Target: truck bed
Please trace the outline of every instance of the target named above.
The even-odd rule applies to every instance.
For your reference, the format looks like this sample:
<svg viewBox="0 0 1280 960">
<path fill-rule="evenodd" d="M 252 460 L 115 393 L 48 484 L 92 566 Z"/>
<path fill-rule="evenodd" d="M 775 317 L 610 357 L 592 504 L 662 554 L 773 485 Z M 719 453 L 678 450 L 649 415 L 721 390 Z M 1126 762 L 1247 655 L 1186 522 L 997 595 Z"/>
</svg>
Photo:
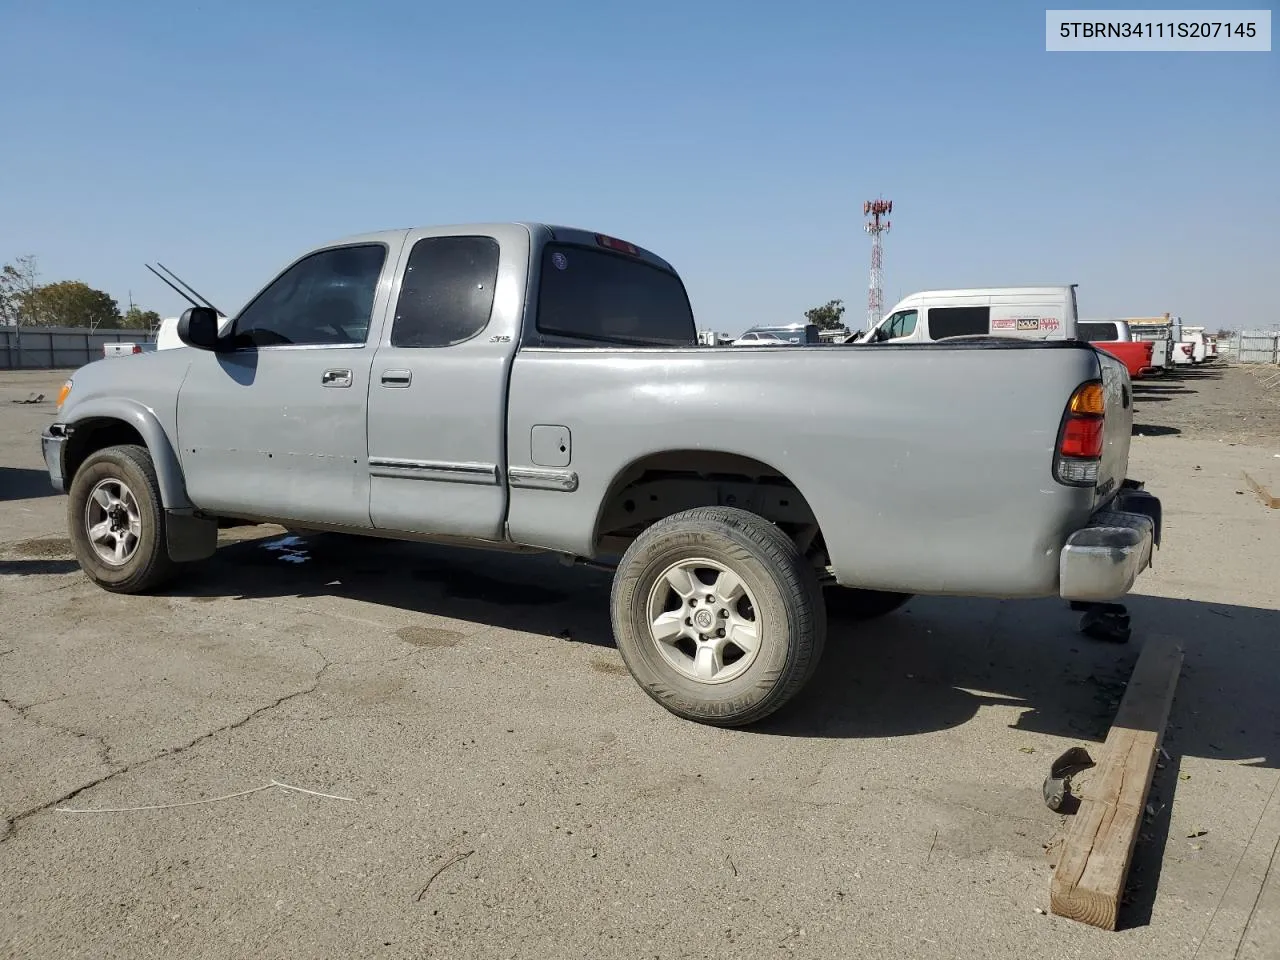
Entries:
<svg viewBox="0 0 1280 960">
<path fill-rule="evenodd" d="M 1080 527 L 1125 478 L 1131 420 L 1128 385 L 1119 364 L 1080 342 L 984 341 L 901 346 L 795 347 L 734 350 L 520 349 L 511 377 L 507 442 L 510 471 L 533 468 L 529 439 L 535 424 L 562 424 L 572 431 L 575 491 L 512 488 L 507 523 L 511 539 L 593 556 L 601 519 L 594 505 L 606 502 L 612 480 L 636 463 L 665 451 L 714 452 L 757 462 L 763 471 L 786 477 L 803 496 L 822 528 L 836 578 L 842 584 L 915 593 L 1015 596 L 1052 595 L 1058 588 L 1058 554 L 1067 531 Z M 1102 376 L 1108 369 L 1107 449 L 1098 491 L 1059 484 L 1052 476 L 1053 455 L 1066 403 L 1077 385 Z"/>
</svg>

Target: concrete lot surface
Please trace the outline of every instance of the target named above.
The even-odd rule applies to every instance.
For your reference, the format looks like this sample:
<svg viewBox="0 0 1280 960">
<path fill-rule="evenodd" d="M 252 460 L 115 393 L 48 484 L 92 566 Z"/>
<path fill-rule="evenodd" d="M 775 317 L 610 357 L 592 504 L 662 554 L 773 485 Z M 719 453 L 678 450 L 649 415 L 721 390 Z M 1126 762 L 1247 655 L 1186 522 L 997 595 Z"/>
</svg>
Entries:
<svg viewBox="0 0 1280 960">
<path fill-rule="evenodd" d="M 1244 485 L 1240 472 L 1280 466 L 1280 419 L 1253 376 L 1230 367 L 1136 387 L 1139 422 L 1130 471 L 1165 501 L 1165 544 L 1131 599 L 1134 641 L 1114 646 L 1083 637 L 1065 603 L 922 599 L 868 627 L 835 623 L 819 675 L 792 708 L 749 731 L 722 731 L 680 721 L 648 700 L 627 674 L 609 636 L 607 574 L 533 559 L 321 536 L 290 542 L 277 527 L 226 530 L 221 550 L 161 596 L 117 597 L 90 585 L 70 558 L 62 499 L 47 488 L 37 443 L 53 404 L 10 404 L 34 388 L 53 398 L 63 373 L 0 374 L 0 773 L 0 956 L 17 958 L 554 957 L 1162 958 L 1280 957 L 1280 598 L 1280 510 L 1267 510 Z M 1144 637 L 1159 631 L 1178 636 L 1187 652 L 1119 932 L 1107 933 L 1047 914 L 1049 880 L 1067 820 L 1045 808 L 1039 792 L 1050 761 L 1069 746 L 1103 738 Z M 275 781 L 332 796 L 274 787 L 215 802 L 127 812 L 73 812 L 181 804 L 249 791 Z"/>
</svg>

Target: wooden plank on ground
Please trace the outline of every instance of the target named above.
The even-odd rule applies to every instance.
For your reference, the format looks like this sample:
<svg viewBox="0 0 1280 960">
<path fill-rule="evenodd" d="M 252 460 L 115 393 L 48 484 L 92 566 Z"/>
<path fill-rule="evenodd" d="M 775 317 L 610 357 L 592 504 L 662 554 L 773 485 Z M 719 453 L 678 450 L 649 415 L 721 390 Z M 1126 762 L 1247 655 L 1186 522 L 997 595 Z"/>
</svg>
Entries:
<svg viewBox="0 0 1280 960">
<path fill-rule="evenodd" d="M 1072 821 L 1050 888 L 1051 912 L 1109 930 L 1116 930 L 1118 912 L 1183 658 L 1181 646 L 1171 638 L 1153 635 L 1143 647 L 1107 737 L 1093 778 Z"/>
<path fill-rule="evenodd" d="M 1257 495 L 1264 505 L 1270 508 L 1280 508 L 1280 497 L 1272 496 L 1269 489 L 1253 477 L 1247 471 L 1242 474 L 1246 482 Z"/>
</svg>

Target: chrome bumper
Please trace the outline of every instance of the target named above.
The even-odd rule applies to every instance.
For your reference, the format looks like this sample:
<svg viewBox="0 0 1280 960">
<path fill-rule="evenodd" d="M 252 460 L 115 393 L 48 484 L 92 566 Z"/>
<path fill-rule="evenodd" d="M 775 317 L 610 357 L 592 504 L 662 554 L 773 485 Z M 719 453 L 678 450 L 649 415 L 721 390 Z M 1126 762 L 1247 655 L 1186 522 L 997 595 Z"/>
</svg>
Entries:
<svg viewBox="0 0 1280 960">
<path fill-rule="evenodd" d="M 1126 488 L 1108 508 L 1093 515 L 1088 525 L 1070 535 L 1060 553 L 1060 597 L 1069 600 L 1104 602 L 1121 598 L 1131 589 L 1139 574 L 1151 565 L 1153 550 L 1160 540 L 1161 506 L 1158 498 L 1137 488 Z"/>
<path fill-rule="evenodd" d="M 65 492 L 65 488 L 62 464 L 62 451 L 66 438 L 65 426 L 61 424 L 53 424 L 41 434 L 41 444 L 43 456 L 52 486 L 57 492 Z"/>
</svg>

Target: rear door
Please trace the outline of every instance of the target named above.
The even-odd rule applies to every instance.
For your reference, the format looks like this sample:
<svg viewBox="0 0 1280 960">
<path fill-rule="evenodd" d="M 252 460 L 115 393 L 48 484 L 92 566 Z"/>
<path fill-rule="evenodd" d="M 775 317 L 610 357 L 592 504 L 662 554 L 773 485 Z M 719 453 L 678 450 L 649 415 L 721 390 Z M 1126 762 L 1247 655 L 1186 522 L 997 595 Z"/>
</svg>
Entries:
<svg viewBox="0 0 1280 960">
<path fill-rule="evenodd" d="M 405 243 L 405 266 L 393 290 L 394 307 L 374 359 L 368 405 L 369 512 L 375 528 L 493 540 L 502 539 L 507 503 L 504 441 L 508 371 L 518 333 L 530 243 L 526 228 L 498 225 L 489 230 L 461 234 L 447 229 L 413 230 Z"/>
</svg>

